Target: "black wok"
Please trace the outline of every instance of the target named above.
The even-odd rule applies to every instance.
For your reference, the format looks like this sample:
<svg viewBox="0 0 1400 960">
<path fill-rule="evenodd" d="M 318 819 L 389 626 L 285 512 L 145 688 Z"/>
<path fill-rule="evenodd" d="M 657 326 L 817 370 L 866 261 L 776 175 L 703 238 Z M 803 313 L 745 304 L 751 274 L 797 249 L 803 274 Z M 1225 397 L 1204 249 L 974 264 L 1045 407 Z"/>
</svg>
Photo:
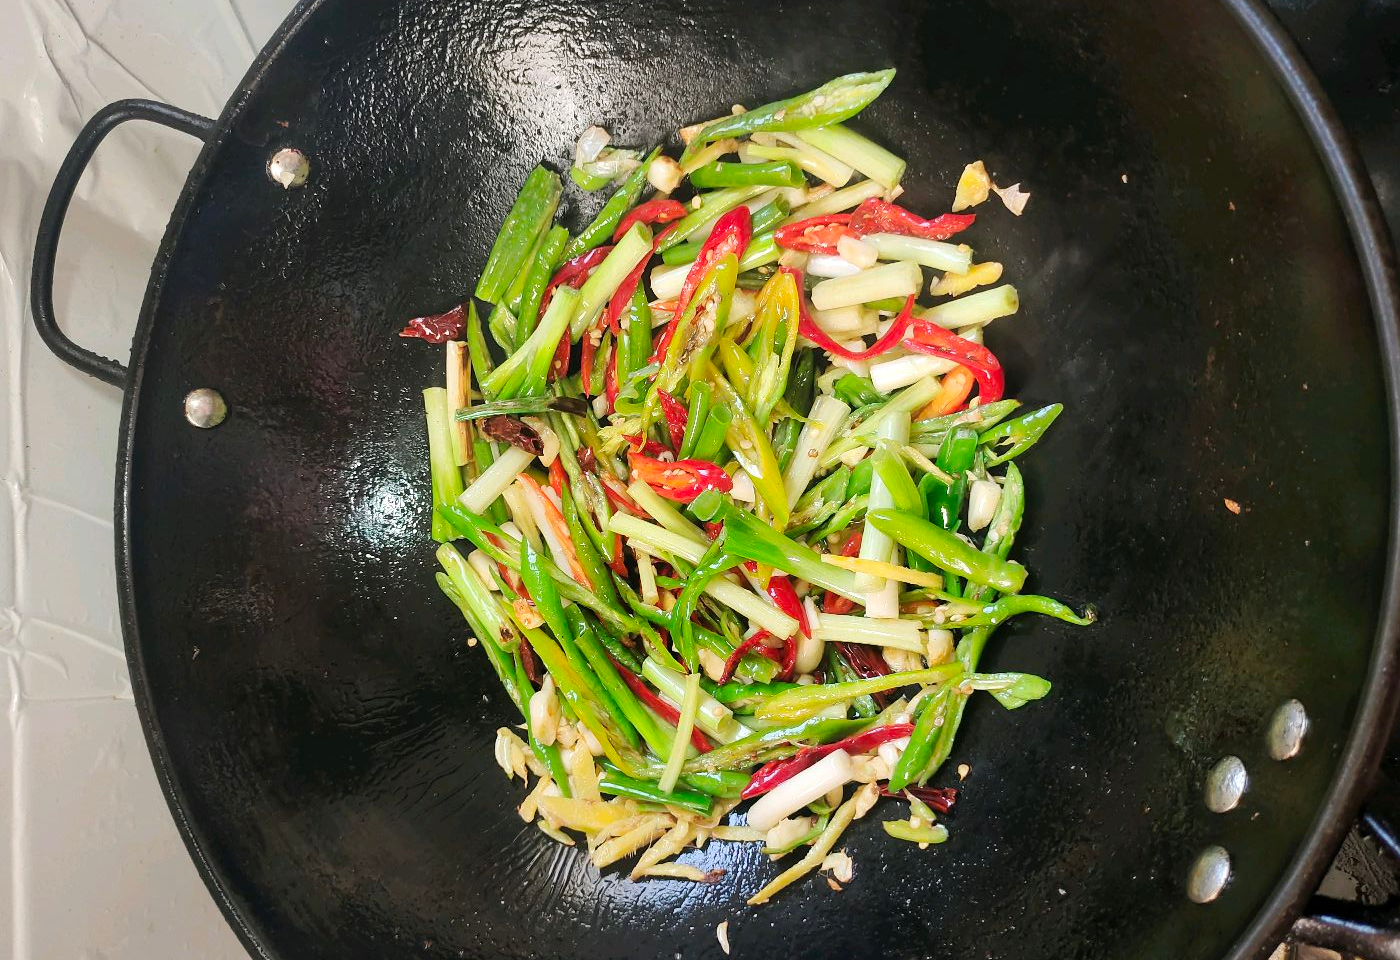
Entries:
<svg viewBox="0 0 1400 960">
<path fill-rule="evenodd" d="M 1077 958 L 1260 957 L 1297 917 L 1367 790 L 1392 714 L 1396 657 L 1392 487 L 1396 296 L 1374 201 L 1314 84 L 1281 34 L 1250 0 L 1153 4 L 1080 0 L 817 3 L 468 3 L 463 0 L 316 0 L 296 9 L 216 122 L 146 103 L 115 104 L 89 125 L 60 174 L 41 231 L 34 282 L 35 321 L 58 355 L 126 390 L 117 491 L 117 562 L 133 686 L 165 794 L 202 874 L 250 953 L 280 958 L 717 956 L 721 920 L 739 956 Z M 687 122 L 810 87 L 836 73 L 897 66 L 897 82 L 856 124 L 910 158 L 907 201 L 916 209 L 942 210 L 961 165 L 980 155 L 1001 180 L 1024 180 L 1034 199 L 1020 221 L 989 206 L 974 240 L 1021 288 L 1023 313 L 988 332 L 1015 395 L 1068 408 L 1030 463 L 1024 557 L 1043 591 L 1099 605 L 1101 625 L 1077 634 L 1044 622 L 1005 631 L 991 651 L 991 667 L 1035 670 L 1057 682 L 1051 698 L 1014 714 L 983 704 L 970 714 L 955 762 L 971 765 L 947 845 L 927 852 L 888 841 L 870 816 L 847 837 L 857 876 L 840 894 L 814 882 L 757 911 L 741 901 L 776 869 L 750 847 L 712 844 L 701 862 L 729 870 L 715 886 L 632 882 L 548 841 L 515 816 L 519 795 L 493 765 L 491 735 L 511 714 L 456 612 L 433 588 L 420 388 L 439 381 L 440 352 L 395 337 L 403 318 L 456 304 L 470 288 L 516 185 L 538 159 L 562 165 L 583 126 L 603 121 L 623 144 L 652 144 Z M 105 131 L 131 117 L 171 124 L 207 140 L 161 246 L 127 368 L 77 348 L 56 327 L 50 294 L 58 229 L 78 175 Z M 1227 755 L 1241 760 L 1250 784 L 1237 809 L 1215 814 L 1203 799 L 1209 772 Z M 1270 718 L 1296 699 L 1310 726 L 1291 760 L 1271 757 Z M 290 145 L 310 158 L 306 185 L 283 191 L 265 173 L 271 154 Z M 213 430 L 186 420 L 187 393 L 218 390 L 229 415 Z M 1229 854 L 1229 881 L 1211 902 L 1209 878 L 1192 871 L 1212 846 Z M 1309 930 L 1389 949 L 1383 934 L 1314 921 Z"/>
</svg>

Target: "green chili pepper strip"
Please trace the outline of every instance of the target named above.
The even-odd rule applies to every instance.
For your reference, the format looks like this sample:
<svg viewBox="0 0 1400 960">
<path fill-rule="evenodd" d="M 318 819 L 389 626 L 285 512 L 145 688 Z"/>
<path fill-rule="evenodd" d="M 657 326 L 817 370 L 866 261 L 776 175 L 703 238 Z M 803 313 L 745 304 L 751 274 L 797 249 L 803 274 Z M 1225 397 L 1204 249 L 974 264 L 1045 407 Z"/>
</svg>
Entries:
<svg viewBox="0 0 1400 960">
<path fill-rule="evenodd" d="M 889 788 L 893 793 L 903 790 L 926 768 L 947 722 L 949 705 L 955 691 L 951 685 L 932 693 L 916 722 L 908 743 L 894 767 L 889 780 Z"/>
<path fill-rule="evenodd" d="M 754 212 L 751 219 L 752 239 L 740 258 L 741 265 L 753 254 L 760 252 L 765 241 L 772 244 L 772 230 L 787 217 L 791 209 L 786 200 L 779 197 Z M 694 262 L 704 244 L 703 240 L 693 240 L 667 249 L 662 255 L 663 263 L 671 266 Z M 752 268 L 752 263 L 743 268 Z"/>
<path fill-rule="evenodd" d="M 521 543 L 521 573 L 522 581 L 536 608 L 553 632 L 565 657 L 595 702 L 612 718 L 619 733 L 633 749 L 640 747 L 640 740 L 625 711 L 615 702 L 607 685 L 598 674 L 591 661 L 575 642 L 574 634 L 560 601 L 554 582 L 542 565 L 540 555 L 526 542 Z"/>
<path fill-rule="evenodd" d="M 695 628 L 692 622 L 703 590 L 711 580 L 739 564 L 742 560 L 723 552 L 723 538 L 718 538 L 710 543 L 677 599 L 675 607 L 671 610 L 673 639 L 678 653 L 690 672 L 699 670 L 698 656 L 695 643 Z"/>
<path fill-rule="evenodd" d="M 983 552 L 1004 559 L 1008 554 L 1021 521 L 1024 508 L 1024 485 L 1020 474 L 1014 463 L 1009 463 L 1003 486 L 1003 491 L 983 546 Z M 961 692 L 950 693 L 950 709 L 941 727 L 936 730 L 936 741 L 927 755 L 928 759 L 922 767 L 915 768 L 919 782 L 924 783 L 941 767 L 951 753 L 955 737 L 963 718 L 969 697 Z M 961 638 L 956 649 L 956 659 L 967 673 L 973 673 L 994 627 L 980 627 L 971 630 Z M 971 590 L 971 595 L 989 601 L 993 598 L 990 588 L 978 587 Z M 910 747 L 916 744 L 915 736 L 911 735 Z"/>
<path fill-rule="evenodd" d="M 873 404 L 882 403 L 885 397 L 875 390 L 870 380 L 853 374 L 845 374 L 834 383 L 834 392 L 837 397 L 854 409 Z"/>
<path fill-rule="evenodd" d="M 711 812 L 713 801 L 703 794 L 679 790 L 669 793 L 662 792 L 655 784 L 630 778 L 618 771 L 606 770 L 599 782 L 599 788 L 602 793 L 688 809 L 706 816 Z"/>
<path fill-rule="evenodd" d="M 730 682 L 717 686 L 709 692 L 716 700 L 727 705 L 750 699 L 765 698 L 787 690 L 797 688 L 798 684 L 785 682 L 747 683 Z"/>
<path fill-rule="evenodd" d="M 509 347 L 513 349 L 533 332 L 539 318 L 539 310 L 544 291 L 556 269 L 564 261 L 563 252 L 570 235 L 564 227 L 556 225 L 547 231 L 541 243 L 540 250 L 528 273 L 522 293 L 517 316 L 517 342 Z"/>
<path fill-rule="evenodd" d="M 670 747 L 673 738 L 664 731 L 659 722 L 623 681 L 609 657 L 609 652 L 599 635 L 574 606 L 568 611 L 570 625 L 573 629 L 578 648 L 620 712 L 653 750 L 659 754 Z"/>
<path fill-rule="evenodd" d="M 524 261 L 540 235 L 552 221 L 562 192 L 562 183 L 557 175 L 541 166 L 536 166 L 527 177 L 494 243 L 479 279 L 475 292 L 477 298 L 494 304 L 499 302 L 511 282 L 523 267 Z"/>
<path fill-rule="evenodd" d="M 782 474 L 765 429 L 752 416 L 738 394 L 728 381 L 711 366 L 709 379 L 715 389 L 717 405 L 723 405 L 729 412 L 731 421 L 726 432 L 726 443 L 736 459 L 750 477 L 755 490 L 772 517 L 776 528 L 780 530 L 786 527 L 790 514 Z"/>
<path fill-rule="evenodd" d="M 563 502 L 563 514 L 572 539 L 574 549 L 590 583 L 603 602 L 611 607 L 621 608 L 621 600 L 613 586 L 611 574 L 594 545 L 594 539 L 585 528 L 586 522 L 572 497 L 564 497 Z"/>
<path fill-rule="evenodd" d="M 987 459 L 987 466 L 994 466 L 1019 456 L 1037 443 L 1049 427 L 1063 410 L 1062 404 L 1056 403 L 1027 413 L 1012 420 L 1006 421 L 980 435 L 980 443 L 994 447 L 1010 445 L 1007 449 Z"/>
<path fill-rule="evenodd" d="M 527 709 L 523 713 L 528 735 L 528 741 L 532 751 L 540 762 L 547 767 L 562 796 L 571 797 L 571 789 L 567 773 L 558 744 L 543 745 L 537 738 Z M 514 666 L 516 677 L 522 691 L 533 690 L 525 670 L 521 655 L 518 649 L 514 652 Z"/>
<path fill-rule="evenodd" d="M 815 397 L 815 383 L 816 351 L 803 349 L 794 357 L 783 398 L 789 408 L 803 411 L 810 410 Z M 781 471 L 787 471 L 798 442 L 803 424 L 798 417 L 786 417 L 776 427 L 773 446 Z"/>
<path fill-rule="evenodd" d="M 561 262 L 568 260 L 608 242 L 625 213 L 635 205 L 647 183 L 647 174 L 650 164 L 660 152 L 660 148 L 655 148 L 639 167 L 634 170 L 604 205 L 591 223 L 564 248 Z"/>
<path fill-rule="evenodd" d="M 585 589 L 547 557 L 541 555 L 540 562 L 553 580 L 561 596 L 593 611 L 608 628 L 620 634 L 636 633 L 639 622 L 619 606 L 613 607 L 598 593 Z M 490 534 L 499 538 L 507 545 L 516 545 L 516 540 L 491 521 L 454 504 L 440 509 L 440 513 L 464 536 L 492 560 L 520 572 L 519 557 L 510 551 L 498 547 L 485 535 Z"/>
<path fill-rule="evenodd" d="M 1015 593 L 1023 586 L 1027 573 L 1024 567 L 1018 563 L 982 553 L 952 533 L 914 515 L 883 508 L 867 514 L 867 521 L 905 548 L 921 555 L 939 569 L 955 573 L 976 583 L 992 587 L 1002 592 Z"/>
<path fill-rule="evenodd" d="M 759 163 L 739 163 L 715 161 L 702 165 L 690 173 L 690 180 L 695 187 L 707 189 L 712 188 L 760 185 L 774 187 L 797 187 L 806 185 L 805 176 L 795 163 L 784 160 Z"/>
<path fill-rule="evenodd" d="M 825 651 L 827 676 L 833 678 L 835 682 L 849 682 L 859 679 L 835 645 L 828 645 Z M 858 718 L 873 718 L 880 713 L 879 707 L 869 694 L 855 698 L 851 703 L 851 710 Z"/>
<path fill-rule="evenodd" d="M 784 100 L 763 105 L 747 112 L 722 118 L 708 124 L 695 135 L 680 159 L 682 165 L 706 144 L 722 138 L 742 136 L 756 132 L 784 132 L 822 126 L 843 121 L 857 114 L 880 95 L 894 78 L 895 70 L 890 68 L 876 72 L 849 74 L 836 78 L 809 92 Z"/>
<path fill-rule="evenodd" d="M 754 714 L 761 719 L 791 721 L 810 715 L 838 703 L 915 684 L 941 684 L 960 674 L 963 668 L 958 664 L 945 664 L 921 670 L 895 672 L 887 675 L 845 682 L 807 685 L 776 695 L 758 706 Z"/>
<path fill-rule="evenodd" d="M 681 448 L 678 452 L 677 459 L 685 459 L 691 457 L 697 441 L 710 410 L 712 389 L 709 384 L 703 381 L 698 381 L 691 384 L 688 394 L 688 417 Z"/>
<path fill-rule="evenodd" d="M 789 754 L 801 746 L 828 743 L 851 735 L 867 725 L 867 721 L 817 717 L 759 732 L 730 743 L 719 746 L 709 752 L 689 759 L 684 767 L 687 773 L 736 769 L 749 767 L 774 749 L 791 748 Z"/>
<path fill-rule="evenodd" d="M 557 638 L 572 638 L 572 633 L 553 580 L 543 566 L 541 555 L 531 547 L 528 541 L 522 540 L 520 547 L 520 558 L 519 571 L 525 589 L 536 608 Z"/>
<path fill-rule="evenodd" d="M 747 186 L 723 189 L 700 195 L 702 205 L 671 226 L 666 238 L 658 246 L 662 252 L 681 243 L 725 214 L 770 188 L 763 186 Z"/>
<path fill-rule="evenodd" d="M 1079 617 L 1070 607 L 1059 601 L 1049 597 L 1033 595 L 1009 595 L 983 608 L 979 614 L 953 624 L 957 628 L 986 626 L 991 627 L 999 625 L 1014 616 L 1026 613 L 1032 613 L 1050 617 L 1079 626 L 1088 626 L 1096 620 L 1093 610 L 1087 610 L 1085 616 Z"/>
<path fill-rule="evenodd" d="M 885 832 L 893 838 L 921 844 L 939 844 L 944 842 L 948 839 L 949 833 L 948 829 L 940 823 L 916 828 L 909 821 L 885 821 L 881 823 Z"/>
</svg>

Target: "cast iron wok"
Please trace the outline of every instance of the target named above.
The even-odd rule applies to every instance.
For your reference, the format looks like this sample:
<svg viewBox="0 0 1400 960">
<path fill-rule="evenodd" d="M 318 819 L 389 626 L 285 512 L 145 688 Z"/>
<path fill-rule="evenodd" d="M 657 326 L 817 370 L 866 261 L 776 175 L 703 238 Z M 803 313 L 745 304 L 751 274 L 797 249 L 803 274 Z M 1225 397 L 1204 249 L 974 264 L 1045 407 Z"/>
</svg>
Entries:
<svg viewBox="0 0 1400 960">
<path fill-rule="evenodd" d="M 1260 956 L 1299 911 L 1362 797 L 1389 724 L 1395 655 L 1391 515 L 1396 304 L 1372 201 L 1314 88 L 1274 26 L 1247 1 L 1150 4 L 1080 0 L 821 3 L 468 3 L 463 0 L 319 0 L 298 7 L 216 123 L 144 102 L 114 105 L 84 133 L 55 185 L 36 258 L 35 317 L 46 340 L 68 361 L 127 390 L 117 492 L 119 577 L 134 689 L 170 806 L 211 889 L 252 954 L 280 958 L 718 956 L 714 926 L 727 919 L 736 955 L 1045 958 Z M 1086 632 L 1029 622 L 999 636 L 988 664 L 1040 672 L 1057 683 L 1051 698 L 1013 714 L 979 703 L 950 766 L 970 765 L 947 845 L 927 851 L 887 840 L 872 814 L 845 838 L 857 875 L 839 894 L 814 881 L 757 911 L 741 901 L 777 869 L 749 847 L 715 844 L 692 859 L 728 871 L 718 884 L 632 883 L 541 836 L 514 813 L 521 794 L 493 765 L 490 742 L 511 712 L 456 612 L 434 589 L 420 389 L 440 380 L 440 351 L 395 336 L 405 317 L 455 305 L 469 289 L 523 173 L 539 159 L 563 165 L 581 128 L 602 121 L 624 145 L 664 141 L 677 125 L 810 87 L 839 72 L 897 66 L 896 83 L 856 124 L 910 159 L 905 199 L 915 210 L 943 210 L 962 164 L 980 156 L 1001 182 L 1023 181 L 1034 196 L 1020 220 L 989 203 L 970 238 L 981 258 L 1002 260 L 1022 293 L 1022 314 L 988 331 L 1014 393 L 1030 403 L 1064 401 L 1067 412 L 1026 464 L 1030 503 L 1019 551 L 1039 590 L 1099 606 L 1101 624 Z M 172 124 L 207 139 L 159 254 L 127 368 L 77 348 L 56 328 L 49 296 L 58 228 L 78 174 L 105 131 L 134 116 Z M 1226 754 L 1243 760 L 1250 786 L 1237 810 L 1216 815 L 1201 800 L 1205 773 Z M 1213 903 L 1193 903 L 1184 893 L 1193 862 L 1213 844 L 1229 852 L 1232 877 Z M 1311 721 L 1300 753 L 1272 760 L 1265 733 L 1279 705 L 1297 699 Z M 271 153 L 288 145 L 309 156 L 307 184 L 283 191 L 264 172 Z M 230 411 L 217 429 L 195 429 L 182 404 L 194 388 L 219 390 Z M 568 219 L 578 227 L 597 198 L 579 201 Z"/>
</svg>

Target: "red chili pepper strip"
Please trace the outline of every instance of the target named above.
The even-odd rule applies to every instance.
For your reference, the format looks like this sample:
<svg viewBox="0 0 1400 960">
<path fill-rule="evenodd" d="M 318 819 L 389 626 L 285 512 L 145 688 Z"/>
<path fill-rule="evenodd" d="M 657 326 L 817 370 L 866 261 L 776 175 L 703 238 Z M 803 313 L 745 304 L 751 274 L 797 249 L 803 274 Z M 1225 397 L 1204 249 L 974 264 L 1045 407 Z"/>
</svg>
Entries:
<svg viewBox="0 0 1400 960">
<path fill-rule="evenodd" d="M 649 689 L 643 681 L 617 660 L 609 657 L 622 679 L 643 704 L 655 712 L 673 726 L 678 726 L 680 719 L 679 711 L 663 700 Z M 699 752 L 704 753 L 709 752 L 714 747 L 699 728 L 693 728 L 691 735 L 692 743 Z"/>
<path fill-rule="evenodd" d="M 785 760 L 773 761 L 758 769 L 741 794 L 741 799 L 748 799 L 766 793 L 829 754 L 839 750 L 852 754 L 861 754 L 881 745 L 910 735 L 913 731 L 913 723 L 902 723 L 873 728 L 857 735 L 829 744 L 805 748 L 792 757 Z"/>
<path fill-rule="evenodd" d="M 898 793 L 890 791 L 886 786 L 882 786 L 880 791 L 883 796 L 899 799 L 904 798 L 905 791 L 923 802 L 938 813 L 948 813 L 955 805 L 958 792 L 956 788 L 939 788 L 910 786 Z"/>
<path fill-rule="evenodd" d="M 548 474 L 550 485 L 558 497 L 562 500 L 564 496 L 564 489 L 567 484 L 567 478 L 562 463 L 557 456 L 548 467 Z"/>
<path fill-rule="evenodd" d="M 595 331 L 591 328 L 583 334 L 580 343 L 580 377 L 583 390 L 586 394 L 590 393 L 593 369 L 600 338 L 595 340 Z M 564 339 L 567 339 L 567 332 Z"/>
<path fill-rule="evenodd" d="M 404 338 L 418 338 L 434 344 L 441 344 L 451 340 L 456 340 L 462 337 L 466 318 L 464 305 L 460 305 L 442 314 L 415 318 L 408 321 L 406 327 L 398 334 Z"/>
<path fill-rule="evenodd" d="M 796 634 L 792 634 L 784 640 L 782 656 L 780 663 L 780 669 L 775 679 L 782 681 L 789 681 L 793 679 L 798 649 L 798 640 Z"/>
<path fill-rule="evenodd" d="M 567 285 L 575 289 L 581 288 L 593 271 L 606 257 L 612 249 L 611 244 L 595 248 L 562 264 L 543 292 L 539 313 L 542 317 L 550 302 L 555 289 L 561 285 Z"/>
<path fill-rule="evenodd" d="M 627 578 L 629 574 L 623 549 L 623 540 L 620 534 L 614 533 L 613 548 L 613 557 L 609 562 L 610 569 L 620 577 Z"/>
<path fill-rule="evenodd" d="M 624 439 L 628 441 L 629 447 L 629 453 L 640 453 L 650 457 L 656 457 L 669 456 L 671 452 L 662 444 L 656 441 L 646 440 L 637 435 L 624 435 Z"/>
<path fill-rule="evenodd" d="M 709 461 L 694 459 L 665 462 L 643 454 L 628 451 L 632 476 L 645 482 L 663 497 L 680 503 L 690 503 L 703 492 L 713 488 L 727 494 L 733 487 L 732 479 L 722 468 Z"/>
<path fill-rule="evenodd" d="M 619 392 L 618 373 L 618 365 L 620 354 L 618 350 L 614 350 L 606 372 L 604 386 L 607 405 L 607 412 L 611 413 L 614 409 Z"/>
<path fill-rule="evenodd" d="M 880 233 L 888 233 L 940 241 L 945 240 L 971 226 L 976 218 L 976 214 L 944 214 L 931 219 L 925 219 L 898 205 L 875 198 L 871 198 L 863 202 L 850 217 L 850 232 L 857 237 Z"/>
<path fill-rule="evenodd" d="M 655 199 L 636 206 L 623 217 L 616 228 L 613 237 L 614 242 L 618 241 L 635 223 L 658 224 L 670 223 L 686 216 L 688 211 L 684 204 L 678 201 L 669 199 Z"/>
<path fill-rule="evenodd" d="M 1004 372 L 995 355 L 981 345 L 959 336 L 932 322 L 916 320 L 902 346 L 915 351 L 955 361 L 972 372 L 978 383 L 980 402 L 987 403 L 997 401 L 1002 397 L 1004 389 Z"/>
<path fill-rule="evenodd" d="M 798 621 L 802 634 L 807 637 L 811 637 L 811 629 L 804 606 L 798 597 L 788 577 L 783 575 L 775 575 L 769 578 L 767 593 L 772 602 L 784 613 Z"/>
<path fill-rule="evenodd" d="M 779 269 L 793 276 L 797 284 L 800 320 L 798 329 L 801 336 L 825 350 L 846 360 L 864 361 L 880 355 L 895 347 L 904 339 L 914 321 L 913 311 L 915 300 L 913 295 L 908 297 L 904 307 L 884 335 L 866 350 L 851 351 L 833 339 L 818 326 L 811 316 L 806 297 L 803 291 L 803 274 L 794 268 L 783 267 Z"/>
<path fill-rule="evenodd" d="M 836 214 L 806 219 L 780 227 L 774 231 L 774 239 L 777 245 L 786 249 L 830 255 L 837 255 L 839 238 L 852 234 L 847 226 L 852 220 L 852 214 Z"/>
<path fill-rule="evenodd" d="M 855 602 L 832 592 L 828 592 L 823 596 L 822 607 L 823 612 L 830 614 L 847 614 L 855 607 Z M 846 541 L 839 554 L 844 557 L 855 557 L 859 552 L 863 533 L 857 531 Z"/>
<path fill-rule="evenodd" d="M 639 262 L 636 266 L 624 279 L 610 300 L 599 321 L 616 335 L 620 335 L 620 321 L 641 281 L 645 269 L 650 255 Z"/>
<path fill-rule="evenodd" d="M 778 660 L 778 651 L 767 646 L 764 641 L 772 636 L 769 631 L 761 629 L 750 637 L 740 643 L 725 661 L 720 683 L 725 683 L 730 680 L 743 657 L 750 652 L 757 652 L 764 656 L 776 661 Z"/>
<path fill-rule="evenodd" d="M 630 513 L 640 517 L 648 516 L 644 510 L 640 507 L 616 478 L 609 473 L 603 472 L 598 474 L 598 478 L 602 485 L 605 495 L 617 511 Z"/>
<path fill-rule="evenodd" d="M 679 452 L 683 441 L 688 419 L 688 411 L 685 405 L 665 391 L 658 390 L 658 397 L 667 425 L 670 440 L 673 451 Z"/>
<path fill-rule="evenodd" d="M 548 372 L 548 381 L 553 382 L 558 380 L 565 376 L 567 372 L 572 346 L 570 334 L 566 329 L 557 347 Z"/>
<path fill-rule="evenodd" d="M 701 281 L 715 261 L 730 254 L 740 259 L 748 246 L 752 233 L 752 221 L 750 211 L 742 205 L 720 217 L 699 252 L 686 277 L 671 319 L 659 340 L 651 362 L 660 363 L 665 354 L 676 329 Z"/>
</svg>

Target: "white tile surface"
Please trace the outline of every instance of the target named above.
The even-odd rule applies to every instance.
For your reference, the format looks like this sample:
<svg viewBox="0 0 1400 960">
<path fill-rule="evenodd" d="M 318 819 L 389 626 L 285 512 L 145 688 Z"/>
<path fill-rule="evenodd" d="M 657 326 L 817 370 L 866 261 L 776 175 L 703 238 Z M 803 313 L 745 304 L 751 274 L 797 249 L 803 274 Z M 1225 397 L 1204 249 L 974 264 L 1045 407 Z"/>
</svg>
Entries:
<svg viewBox="0 0 1400 960">
<path fill-rule="evenodd" d="M 289 0 L 10 0 L 0 38 L 0 391 L 0 710 L 0 956 L 20 960 L 238 959 L 245 956 L 195 873 L 158 788 L 133 705 L 121 644 L 112 549 L 112 496 L 120 396 L 116 390 L 76 373 L 52 358 L 33 332 L 27 307 L 31 251 L 39 216 L 52 176 L 82 123 L 110 100 L 144 96 L 214 116 L 291 5 Z M 105 355 L 125 359 L 152 257 L 198 144 L 188 138 L 143 123 L 121 127 L 100 149 L 70 209 L 60 253 L 56 297 L 61 324 L 75 340 Z"/>
</svg>

